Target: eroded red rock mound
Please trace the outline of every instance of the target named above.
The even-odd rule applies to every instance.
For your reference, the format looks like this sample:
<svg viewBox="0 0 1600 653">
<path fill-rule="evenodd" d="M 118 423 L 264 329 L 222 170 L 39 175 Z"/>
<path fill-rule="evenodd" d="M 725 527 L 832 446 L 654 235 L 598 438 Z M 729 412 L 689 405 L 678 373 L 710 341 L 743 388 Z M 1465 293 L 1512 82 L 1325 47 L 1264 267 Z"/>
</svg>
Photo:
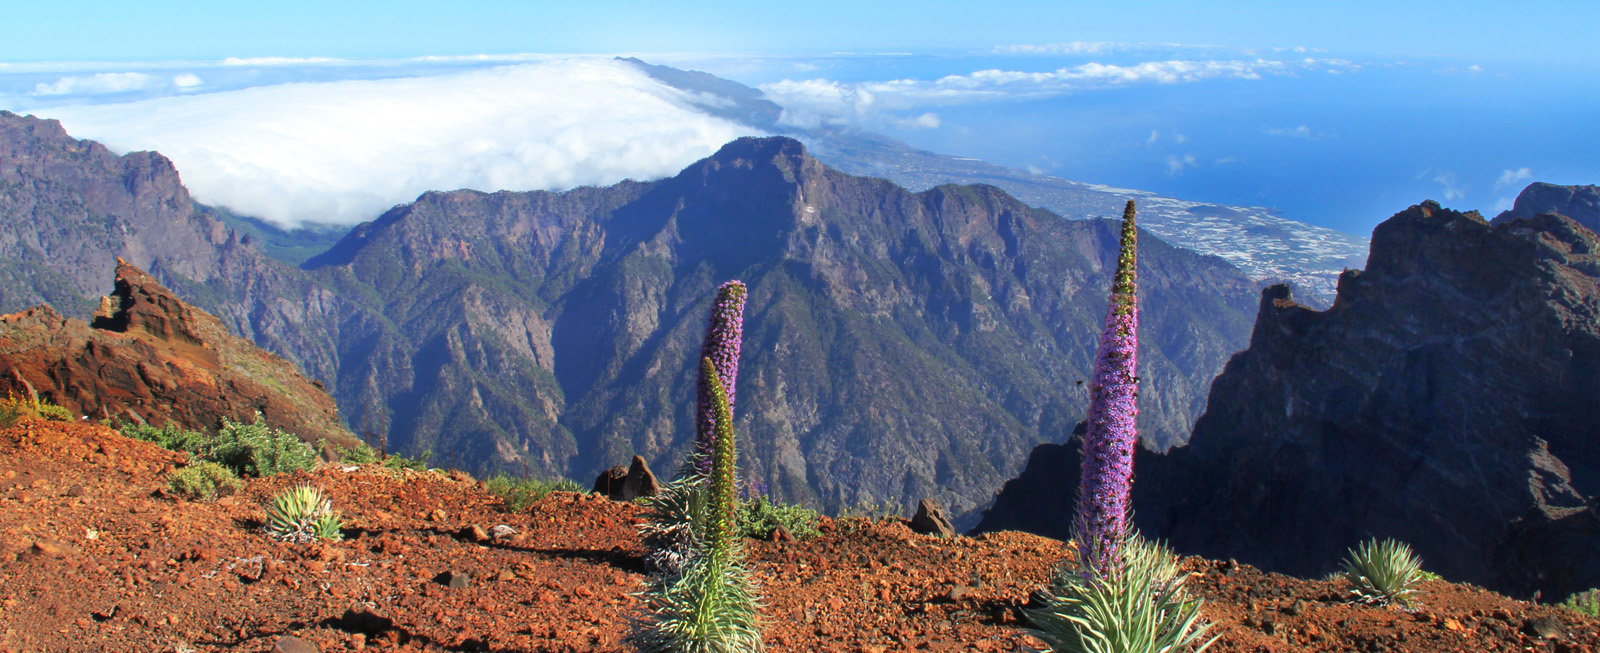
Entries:
<svg viewBox="0 0 1600 653">
<path fill-rule="evenodd" d="M 308 442 L 324 440 L 349 447 L 358 441 L 339 421 L 335 404 L 318 382 L 307 379 L 290 363 L 228 332 L 216 318 L 183 302 L 145 272 L 119 259 L 114 294 L 104 298 L 92 324 L 63 317 L 47 305 L 0 317 L 0 392 L 19 397 L 46 399 L 90 420 L 115 419 L 161 425 L 170 421 L 191 429 L 216 430 L 223 418 L 250 423 L 258 410 L 268 424 L 299 435 Z"/>
</svg>

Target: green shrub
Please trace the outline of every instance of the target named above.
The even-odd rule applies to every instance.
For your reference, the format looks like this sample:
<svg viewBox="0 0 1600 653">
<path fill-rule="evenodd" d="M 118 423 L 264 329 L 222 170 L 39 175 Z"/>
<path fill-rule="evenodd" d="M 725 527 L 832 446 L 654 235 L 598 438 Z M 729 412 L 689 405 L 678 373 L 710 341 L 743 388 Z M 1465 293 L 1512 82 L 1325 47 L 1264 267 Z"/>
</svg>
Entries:
<svg viewBox="0 0 1600 653">
<path fill-rule="evenodd" d="M 881 521 L 893 517 L 901 516 L 902 509 L 898 502 L 893 499 L 881 501 L 863 501 L 841 509 L 838 516 L 839 519 L 864 519 L 868 521 Z"/>
<path fill-rule="evenodd" d="M 0 427 L 9 427 L 13 425 L 23 416 L 29 416 L 59 422 L 71 422 L 76 420 L 72 413 L 66 409 L 56 405 L 45 399 L 19 398 L 9 394 L 6 399 L 0 401 Z"/>
<path fill-rule="evenodd" d="M 198 453 L 200 458 L 213 461 L 226 466 L 240 476 L 262 477 L 313 468 L 318 458 L 311 448 L 294 435 L 266 425 L 258 411 L 254 424 L 237 423 L 224 419 L 222 429 L 214 440 L 207 442 Z"/>
<path fill-rule="evenodd" d="M 1353 586 L 1351 592 L 1359 602 L 1378 605 L 1408 602 L 1408 595 L 1417 591 L 1417 586 L 1422 581 L 1421 562 L 1413 553 L 1408 545 L 1392 539 L 1387 539 L 1380 542 L 1374 538 L 1351 550 L 1348 558 L 1343 562 L 1344 576 Z"/>
<path fill-rule="evenodd" d="M 1575 594 L 1567 598 L 1559 606 L 1593 617 L 1600 617 L 1600 587 Z"/>
<path fill-rule="evenodd" d="M 586 493 L 581 485 L 569 479 L 544 480 L 511 476 L 501 473 L 484 481 L 485 489 L 502 500 L 502 509 L 509 513 L 520 513 L 552 492 Z"/>
<path fill-rule="evenodd" d="M 384 459 L 382 463 L 384 467 L 397 470 L 402 469 L 410 469 L 416 471 L 427 471 L 427 462 L 432 456 L 431 450 L 426 450 L 418 457 L 413 458 L 398 454 L 391 455 Z"/>
<path fill-rule="evenodd" d="M 816 526 L 820 516 L 816 511 L 802 506 L 790 504 L 775 504 L 765 496 L 758 496 L 754 499 L 740 502 L 738 522 L 743 536 L 758 539 L 766 539 L 779 526 L 783 526 L 793 537 L 801 539 L 812 537 L 818 534 Z"/>
<path fill-rule="evenodd" d="M 243 484 L 234 473 L 227 468 L 212 462 L 204 461 L 176 470 L 168 475 L 168 488 L 174 493 L 195 501 L 207 500 L 231 494 L 242 488 Z"/>
<path fill-rule="evenodd" d="M 365 444 L 359 444 L 348 449 L 335 444 L 334 448 L 338 455 L 341 462 L 358 465 L 376 463 L 379 459 L 378 452 Z"/>
<path fill-rule="evenodd" d="M 279 492 L 266 507 L 267 517 L 265 528 L 270 537 L 281 540 L 296 543 L 305 543 L 314 539 L 337 540 L 342 538 L 341 528 L 342 524 L 339 513 L 333 510 L 331 502 L 320 489 L 307 485 L 298 485 Z"/>
<path fill-rule="evenodd" d="M 195 453 L 216 437 L 197 431 L 187 430 L 171 422 L 162 427 L 124 422 L 112 427 L 125 437 L 154 443 L 168 450 L 190 453 Z"/>
<path fill-rule="evenodd" d="M 1103 580 L 1089 580 L 1085 568 L 1073 558 L 1055 571 L 1042 605 L 1026 610 L 1033 627 L 1028 632 L 1045 643 L 1050 653 L 1169 652 L 1190 651 L 1200 653 L 1217 640 L 1199 642 L 1210 626 L 1201 619 L 1201 600 L 1189 598 L 1182 584 L 1187 577 L 1179 571 L 1175 556 L 1165 546 L 1130 534 L 1116 550 L 1118 571 Z"/>
</svg>

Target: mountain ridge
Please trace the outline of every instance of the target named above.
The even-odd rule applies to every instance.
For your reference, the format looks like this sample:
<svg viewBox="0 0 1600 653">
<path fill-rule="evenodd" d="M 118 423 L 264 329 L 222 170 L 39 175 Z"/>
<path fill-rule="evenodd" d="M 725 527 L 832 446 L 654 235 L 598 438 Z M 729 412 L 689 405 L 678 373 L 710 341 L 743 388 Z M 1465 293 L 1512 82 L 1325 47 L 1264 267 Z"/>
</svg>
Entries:
<svg viewBox="0 0 1600 653">
<path fill-rule="evenodd" d="M 0 139 L 74 173 L 63 178 L 16 173 L 13 198 L 48 210 L 7 214 L 5 230 L 32 238 L 42 225 L 98 224 L 69 208 L 98 193 L 133 208 L 105 213 L 111 239 L 71 241 L 105 259 L 126 252 L 164 285 L 326 384 L 355 432 L 387 436 L 390 448 L 479 473 L 499 471 L 584 477 L 641 453 L 657 469 L 672 469 L 691 432 L 692 359 L 714 285 L 737 275 L 750 284 L 747 371 L 736 414 L 752 450 L 752 473 L 781 497 L 833 510 L 857 503 L 935 497 L 958 513 L 975 510 L 1016 470 L 1028 448 L 1066 430 L 1087 397 L 1072 378 L 1087 378 L 1115 249 L 1115 233 L 1100 221 L 1068 221 L 1026 205 L 993 187 L 940 186 L 916 195 L 889 181 L 831 171 L 791 139 L 737 141 L 672 178 L 558 192 L 429 192 L 354 230 L 300 269 L 273 259 L 212 209 L 188 200 L 170 163 L 136 196 L 122 181 L 125 167 L 154 155 L 102 156 L 87 163 L 68 150 L 90 148 L 56 128 L 37 133 L 37 120 L 0 115 Z M 1146 272 L 1152 350 L 1143 357 L 1165 389 L 1149 395 L 1150 447 L 1163 448 L 1181 439 L 1202 408 L 1205 388 L 1226 357 L 1243 344 L 1254 284 L 1229 264 L 1149 239 Z M 140 238 L 163 229 L 186 229 L 161 252 Z"/>
<path fill-rule="evenodd" d="M 1140 201 L 1142 227 L 1175 245 L 1226 259 L 1260 282 L 1291 282 L 1319 306 L 1331 301 L 1339 274 L 1346 268 L 1363 268 L 1368 239 L 1286 219 L 1271 209 L 1222 205 L 1164 197 L 1148 192 L 1080 182 L 1015 170 L 977 160 L 928 152 L 883 135 L 850 128 L 830 126 L 800 127 L 781 122 L 782 108 L 753 88 L 706 73 L 650 64 L 634 58 L 621 58 L 662 83 L 690 93 L 721 98 L 722 102 L 696 102 L 705 112 L 771 133 L 800 139 L 826 164 L 849 174 L 887 178 L 915 192 L 947 183 L 995 185 L 1031 205 L 1047 208 L 1068 219 L 1115 218 L 1128 199 Z"/>
<path fill-rule="evenodd" d="M 557 275 L 525 274 L 521 307 L 501 304 L 501 311 L 526 311 L 529 323 L 549 333 L 517 347 L 541 362 L 524 377 L 543 415 L 562 414 L 558 425 L 578 442 L 599 442 L 579 467 L 602 467 L 637 452 L 667 469 L 685 444 L 693 369 L 688 366 L 714 283 L 737 275 L 752 288 L 746 328 L 747 361 L 737 414 L 756 451 L 755 475 L 792 498 L 809 498 L 833 509 L 853 502 L 937 492 L 936 478 L 963 485 L 962 495 L 943 498 L 963 511 L 977 507 L 988 490 L 980 482 L 959 480 L 961 457 L 1000 466 L 982 475 L 995 485 L 1013 453 L 933 453 L 909 476 L 879 477 L 876 494 L 853 495 L 844 486 L 819 492 L 812 477 L 867 473 L 845 443 L 866 433 L 858 426 L 886 416 L 822 411 L 843 401 L 846 383 L 826 372 L 874 378 L 858 385 L 875 389 L 892 377 L 965 379 L 941 390 L 980 406 L 989 401 L 976 385 L 982 377 L 1008 377 L 997 368 L 981 372 L 949 347 L 965 335 L 1000 326 L 1006 308 L 1050 298 L 1051 292 L 998 273 L 1028 238 L 1017 233 L 1025 224 L 1044 233 L 1075 234 L 1075 256 L 1090 268 L 1071 275 L 1072 290 L 1103 303 L 1104 286 L 1077 277 L 1109 274 L 1114 234 L 1100 223 L 1069 223 L 1026 206 L 993 187 L 942 187 L 914 195 L 885 180 L 851 177 L 829 170 L 790 139 L 743 139 L 667 180 L 561 193 L 431 193 L 348 235 L 338 257 L 311 261 L 314 274 L 345 273 L 372 281 L 377 294 L 407 293 L 408 270 L 469 266 L 479 261 L 493 269 L 557 270 Z M 1151 290 L 1160 293 L 1201 269 L 1243 297 L 1250 284 L 1219 259 L 1190 270 L 1206 259 L 1155 243 Z M 976 432 L 1001 430 L 1007 451 L 1036 436 L 1040 391 L 1011 389 L 1011 408 L 988 408 L 995 416 L 1022 409 L 1024 422 L 973 422 Z M 1180 392 L 1153 396 L 1152 418 L 1177 420 L 1161 432 L 1171 439 L 1200 408 Z M 940 297 L 944 274 L 976 262 L 987 273 L 957 275 L 982 288 Z M 1083 342 L 1072 342 L 1085 371 L 1092 353 L 1092 310 L 1073 313 Z M 1220 361 L 1227 346 L 1172 342 L 1178 355 Z M 849 333 L 851 341 L 897 353 L 860 356 L 826 344 Z M 495 346 L 475 327 L 454 337 L 464 361 L 470 348 Z M 593 201 L 588 220 L 533 213 Z M 930 366 L 923 374 L 884 375 L 884 364 Z M 912 389 L 903 387 L 887 405 L 908 416 Z M 480 384 L 475 388 L 485 402 L 513 400 L 509 394 Z M 521 263 L 512 250 L 526 246 L 545 260 Z M 481 216 L 489 231 L 453 216 L 461 210 Z M 1073 410 L 1061 404 L 1046 411 L 1059 423 Z M 1201 388 L 1210 378 L 1203 374 L 1176 387 Z M 916 449 L 906 442 L 885 446 L 899 456 Z M 1054 404 L 1080 389 L 1045 392 Z M 563 353 L 598 349 L 608 355 L 564 357 Z M 572 451 L 529 451 L 536 460 Z M 639 393 L 633 375 L 654 379 Z M 805 370 L 803 384 L 780 370 Z M 905 439 L 909 422 L 889 428 Z M 1155 353 L 1152 366 L 1173 365 Z M 945 434 L 943 448 L 963 439 Z M 1020 263 L 1045 269 L 1051 260 Z M 1048 387 L 1050 375 L 1029 377 Z M 1030 322 L 1010 327 L 1040 331 Z M 922 425 L 930 433 L 950 426 Z M 390 312 L 396 323 L 413 319 Z"/>
</svg>

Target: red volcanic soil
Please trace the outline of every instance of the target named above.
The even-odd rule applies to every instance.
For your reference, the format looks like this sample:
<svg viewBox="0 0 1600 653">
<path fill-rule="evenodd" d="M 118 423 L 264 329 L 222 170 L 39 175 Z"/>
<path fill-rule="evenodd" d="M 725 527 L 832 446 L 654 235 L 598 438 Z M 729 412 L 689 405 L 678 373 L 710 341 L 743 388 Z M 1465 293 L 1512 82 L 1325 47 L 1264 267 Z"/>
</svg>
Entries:
<svg viewBox="0 0 1600 653">
<path fill-rule="evenodd" d="M 90 424 L 62 424 L 26 419 L 0 434 L 0 650 L 9 651 L 520 651 L 625 651 L 644 576 L 637 536 L 640 508 L 594 496 L 555 493 L 517 515 L 504 513 L 498 500 L 468 477 L 327 464 L 310 474 L 249 481 L 244 492 L 209 504 L 165 497 L 163 476 L 185 457 Z M 1062 554 L 1061 542 L 1015 532 L 942 540 L 910 532 L 904 520 L 869 521 L 826 520 L 823 535 L 801 542 L 748 542 L 747 550 L 764 593 L 771 651 L 1013 651 L 1034 642 L 1021 634 L 1020 608 Z M 1535 606 L 1469 586 L 1429 581 L 1411 609 L 1386 609 L 1347 604 L 1344 584 L 1261 573 L 1247 566 L 1191 558 L 1184 561 L 1221 639 L 1211 650 L 1221 653 L 1328 651 L 1597 651 L 1600 621 L 1553 606 Z M 276 542 L 261 534 L 262 502 L 282 488 L 305 481 L 327 489 L 346 518 L 344 542 L 295 546 Z M 517 534 L 497 540 L 484 534 L 502 524 Z"/>
</svg>

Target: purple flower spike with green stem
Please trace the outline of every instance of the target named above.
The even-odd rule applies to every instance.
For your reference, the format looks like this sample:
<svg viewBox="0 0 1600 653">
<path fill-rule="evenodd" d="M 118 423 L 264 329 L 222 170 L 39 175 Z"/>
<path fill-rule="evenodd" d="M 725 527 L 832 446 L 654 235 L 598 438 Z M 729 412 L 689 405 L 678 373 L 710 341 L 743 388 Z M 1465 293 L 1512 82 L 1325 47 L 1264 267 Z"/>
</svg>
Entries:
<svg viewBox="0 0 1600 653">
<path fill-rule="evenodd" d="M 730 414 L 734 405 L 735 391 L 742 337 L 743 313 L 748 290 L 742 281 L 734 280 L 724 283 L 719 287 L 709 320 L 701 353 L 701 359 L 711 359 L 715 374 L 709 374 L 702 368 L 697 384 L 697 397 L 695 465 L 701 475 L 711 473 L 710 462 L 717 424 L 710 379 L 715 376 L 726 397 Z"/>
<path fill-rule="evenodd" d="M 1137 316 L 1135 203 L 1129 200 L 1123 215 L 1119 256 L 1105 324 L 1096 359 L 1086 431 L 1083 440 L 1083 459 L 1075 523 L 1077 551 L 1085 579 L 1106 578 L 1117 573 L 1118 549 L 1128 532 L 1133 452 L 1137 442 Z"/>
<path fill-rule="evenodd" d="M 706 535 L 708 555 L 724 558 L 728 555 L 735 532 L 736 506 L 736 453 L 730 406 L 719 386 L 711 389 L 713 409 L 717 422 L 715 429 L 711 460 L 712 465 L 707 506 L 709 521 Z M 702 360 L 702 371 L 706 376 L 715 373 L 712 360 L 708 357 Z"/>
</svg>

